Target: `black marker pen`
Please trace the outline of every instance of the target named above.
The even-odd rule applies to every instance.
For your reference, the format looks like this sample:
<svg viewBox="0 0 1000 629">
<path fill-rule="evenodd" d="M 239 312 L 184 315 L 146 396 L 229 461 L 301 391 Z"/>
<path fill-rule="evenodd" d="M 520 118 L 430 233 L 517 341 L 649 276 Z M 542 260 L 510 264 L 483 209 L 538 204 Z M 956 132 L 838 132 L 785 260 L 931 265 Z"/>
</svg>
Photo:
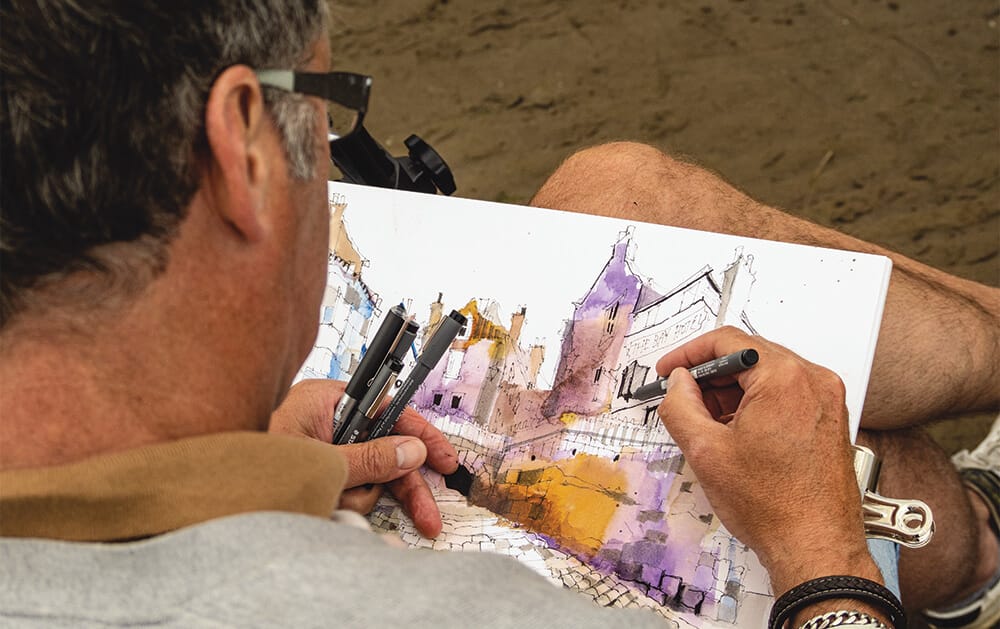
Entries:
<svg viewBox="0 0 1000 629">
<path fill-rule="evenodd" d="M 335 436 L 334 443 L 342 445 L 358 442 L 362 437 L 365 430 L 369 425 L 386 395 L 395 383 L 397 377 L 402 367 L 402 363 L 393 356 L 389 356 L 373 380 L 366 394 L 362 397 L 354 411 L 339 433 Z"/>
<path fill-rule="evenodd" d="M 369 439 L 374 439 L 388 435 L 394 426 L 398 418 L 417 390 L 448 349 L 466 321 L 466 317 L 454 310 L 442 320 L 427 343 L 417 360 L 416 364 L 389 405 L 382 414 L 370 432 Z"/>
<path fill-rule="evenodd" d="M 383 364 L 404 331 L 406 320 L 406 312 L 402 306 L 398 305 L 390 309 L 380 326 L 346 387 L 345 392 L 335 410 L 333 420 L 333 432 L 335 436 L 342 431 L 356 409 L 358 400 L 368 391 L 370 382 Z"/>
<path fill-rule="evenodd" d="M 689 373 L 698 381 L 735 374 L 748 369 L 759 361 L 759 353 L 753 349 L 746 349 L 726 356 L 720 357 L 688 369 Z M 666 387 L 667 378 L 662 378 L 640 387 L 631 394 L 632 398 L 642 401 L 664 394 Z"/>
</svg>

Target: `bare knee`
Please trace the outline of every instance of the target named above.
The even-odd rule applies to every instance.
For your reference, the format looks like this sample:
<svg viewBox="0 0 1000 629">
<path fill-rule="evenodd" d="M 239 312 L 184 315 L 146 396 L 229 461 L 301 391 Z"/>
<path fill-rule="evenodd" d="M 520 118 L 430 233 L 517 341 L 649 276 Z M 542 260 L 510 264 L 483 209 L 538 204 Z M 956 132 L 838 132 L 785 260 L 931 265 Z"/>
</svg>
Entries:
<svg viewBox="0 0 1000 629">
<path fill-rule="evenodd" d="M 563 164 L 557 169 L 556 174 L 565 173 L 571 176 L 605 173 L 613 177 L 625 175 L 652 168 L 665 173 L 673 172 L 677 174 L 690 170 L 692 166 L 670 156 L 658 149 L 649 145 L 631 141 L 617 141 L 582 149 L 565 160 Z"/>
<path fill-rule="evenodd" d="M 567 159 L 546 182 L 532 200 L 532 205 L 557 209 L 712 231 L 730 231 L 738 221 L 738 215 L 747 211 L 755 203 L 711 172 L 667 154 L 652 146 L 633 142 L 615 142 L 581 150 Z"/>
<path fill-rule="evenodd" d="M 633 142 L 614 142 L 584 149 L 567 158 L 545 183 L 532 200 L 531 205 L 607 216 L 634 218 L 634 207 L 644 198 L 663 185 L 663 181 L 652 181 L 652 174 L 662 177 L 687 166 L 650 146 Z"/>
</svg>

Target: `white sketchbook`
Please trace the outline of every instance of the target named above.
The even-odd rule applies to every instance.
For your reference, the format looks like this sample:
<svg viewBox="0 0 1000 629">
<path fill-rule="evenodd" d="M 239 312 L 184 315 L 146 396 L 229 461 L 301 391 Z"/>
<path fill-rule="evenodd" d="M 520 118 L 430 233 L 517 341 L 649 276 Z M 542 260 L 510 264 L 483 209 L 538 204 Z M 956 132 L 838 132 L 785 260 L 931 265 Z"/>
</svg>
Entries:
<svg viewBox="0 0 1000 629">
<path fill-rule="evenodd" d="M 465 314 L 469 322 L 414 398 L 412 405 L 449 436 L 474 479 L 468 500 L 429 473 L 442 507 L 445 530 L 437 540 L 422 539 L 394 501 L 383 499 L 371 520 L 414 545 L 447 550 L 497 552 L 512 555 L 552 580 L 606 605 L 650 607 L 681 626 L 707 627 L 762 624 L 771 603 L 766 574 L 750 551 L 722 528 L 655 410 L 660 398 L 639 403 L 629 393 L 655 378 L 654 363 L 665 352 L 720 325 L 733 325 L 780 343 L 839 374 L 845 383 L 852 433 L 858 428 L 892 264 L 885 257 L 724 235 L 528 207 L 330 183 L 331 251 L 317 343 L 299 376 L 348 380 L 385 311 L 401 302 L 422 327 L 409 358 L 410 366 L 434 323 L 454 309 Z"/>
</svg>

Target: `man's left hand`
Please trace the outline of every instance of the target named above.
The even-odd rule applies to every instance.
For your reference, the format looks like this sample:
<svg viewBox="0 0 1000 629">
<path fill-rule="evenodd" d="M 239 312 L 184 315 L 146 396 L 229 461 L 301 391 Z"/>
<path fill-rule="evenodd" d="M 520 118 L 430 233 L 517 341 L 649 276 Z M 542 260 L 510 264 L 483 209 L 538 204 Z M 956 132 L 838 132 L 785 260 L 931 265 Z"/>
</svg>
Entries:
<svg viewBox="0 0 1000 629">
<path fill-rule="evenodd" d="M 412 409 L 406 408 L 396 424 L 393 435 L 367 442 L 337 447 L 348 462 L 348 476 L 339 507 L 365 513 L 370 511 L 381 494 L 383 482 L 402 504 L 420 533 L 433 538 L 440 533 L 442 525 L 439 510 L 431 492 L 419 470 L 423 464 L 442 474 L 454 473 L 458 465 L 458 454 L 443 434 Z M 332 418 L 336 405 L 344 391 L 345 383 L 329 380 L 304 380 L 292 387 L 282 403 L 271 416 L 269 432 L 310 437 L 326 443 L 332 442 Z"/>
</svg>

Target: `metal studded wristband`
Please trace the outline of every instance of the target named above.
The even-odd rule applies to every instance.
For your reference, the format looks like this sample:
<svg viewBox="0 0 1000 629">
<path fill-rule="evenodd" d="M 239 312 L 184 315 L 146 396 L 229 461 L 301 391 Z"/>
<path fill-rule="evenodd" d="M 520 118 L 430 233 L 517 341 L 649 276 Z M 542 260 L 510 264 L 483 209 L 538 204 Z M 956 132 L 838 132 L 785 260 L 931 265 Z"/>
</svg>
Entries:
<svg viewBox="0 0 1000 629">
<path fill-rule="evenodd" d="M 848 598 L 864 602 L 885 612 L 895 629 L 905 629 L 906 625 L 905 613 L 899 600 L 893 593 L 883 586 L 871 580 L 852 576 L 829 576 L 808 581 L 790 590 L 777 599 L 772 607 L 768 627 L 772 629 L 784 629 L 786 624 L 800 610 L 809 605 L 826 600 Z"/>
</svg>

